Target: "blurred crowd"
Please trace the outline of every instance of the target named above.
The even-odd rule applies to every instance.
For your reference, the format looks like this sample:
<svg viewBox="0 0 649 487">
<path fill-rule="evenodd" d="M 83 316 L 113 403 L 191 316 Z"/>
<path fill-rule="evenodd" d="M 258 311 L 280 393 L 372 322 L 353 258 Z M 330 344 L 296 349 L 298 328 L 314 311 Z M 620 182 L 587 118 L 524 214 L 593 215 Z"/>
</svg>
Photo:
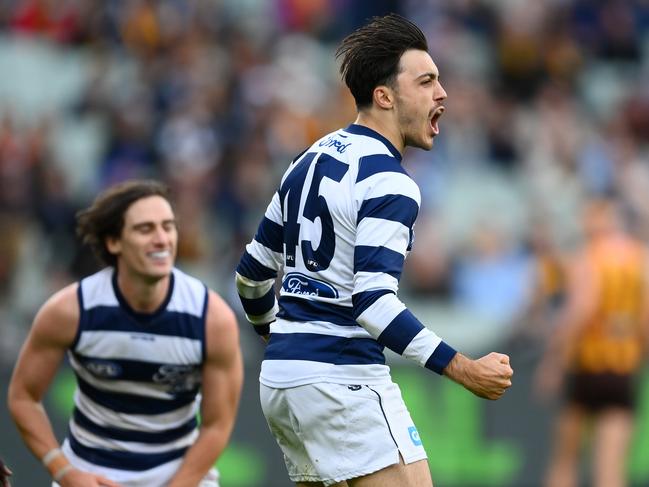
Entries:
<svg viewBox="0 0 649 487">
<path fill-rule="evenodd" d="M 227 296 L 233 296 L 232 273 L 245 243 L 250 239 L 281 174 L 293 157 L 321 135 L 350 123 L 356 117 L 353 102 L 339 78 L 333 52 L 340 39 L 371 16 L 395 11 L 415 21 L 426 33 L 448 97 L 440 134 L 431 153 L 411 149 L 403 163 L 421 187 L 423 201 L 414 244 L 401 285 L 406 295 L 460 308 L 497 323 L 529 322 L 530 310 L 551 305 L 561 293 L 561 257 L 580 240 L 578 213 L 592 195 L 612 195 L 622 205 L 632 232 L 649 240 L 649 3 L 645 0 L 455 0 L 0 0 L 0 45 L 44 46 L 59 59 L 73 59 L 82 80 L 64 104 L 36 115 L 4 90 L 0 98 L 0 307 L 4 316 L 1 361 L 11 364 L 36 306 L 54 289 L 95 269 L 96 263 L 74 236 L 74 214 L 105 186 L 130 177 L 156 177 L 168 182 L 174 190 L 181 231 L 178 262 Z M 97 149 L 82 161 L 66 161 L 69 127 L 93 126 L 80 137 L 91 137 Z M 4 57 L 0 62 L 3 78 L 29 59 Z M 46 75 L 32 84 L 43 91 L 50 81 Z"/>
</svg>

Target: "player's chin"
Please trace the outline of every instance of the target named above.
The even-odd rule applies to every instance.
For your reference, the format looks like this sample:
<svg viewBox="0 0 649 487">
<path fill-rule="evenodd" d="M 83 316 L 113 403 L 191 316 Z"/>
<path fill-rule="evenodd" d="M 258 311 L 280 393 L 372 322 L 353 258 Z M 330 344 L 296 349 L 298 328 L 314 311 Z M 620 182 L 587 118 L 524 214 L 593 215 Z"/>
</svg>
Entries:
<svg viewBox="0 0 649 487">
<path fill-rule="evenodd" d="M 146 273 L 150 278 L 155 279 L 161 279 L 166 277 L 170 274 L 172 270 L 172 266 L 169 264 L 159 264 L 154 266 L 150 266 L 146 269 Z"/>
<path fill-rule="evenodd" d="M 424 150 L 431 150 L 434 144 L 434 137 L 428 134 L 423 137 L 422 137 L 417 145 L 420 148 Z"/>
</svg>

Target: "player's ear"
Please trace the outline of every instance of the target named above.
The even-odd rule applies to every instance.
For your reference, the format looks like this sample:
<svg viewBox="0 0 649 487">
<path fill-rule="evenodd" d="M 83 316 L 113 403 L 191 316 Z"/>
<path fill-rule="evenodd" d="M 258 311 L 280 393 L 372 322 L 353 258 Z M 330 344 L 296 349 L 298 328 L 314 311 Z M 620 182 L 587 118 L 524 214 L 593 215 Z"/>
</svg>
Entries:
<svg viewBox="0 0 649 487">
<path fill-rule="evenodd" d="M 374 88 L 373 95 L 373 99 L 375 104 L 380 108 L 386 110 L 392 109 L 394 105 L 395 95 L 394 91 L 389 87 L 385 85 L 380 85 Z"/>
<path fill-rule="evenodd" d="M 118 255 L 121 251 L 121 240 L 118 238 L 110 236 L 109 236 L 105 238 L 105 245 L 108 252 L 114 255 Z"/>
</svg>

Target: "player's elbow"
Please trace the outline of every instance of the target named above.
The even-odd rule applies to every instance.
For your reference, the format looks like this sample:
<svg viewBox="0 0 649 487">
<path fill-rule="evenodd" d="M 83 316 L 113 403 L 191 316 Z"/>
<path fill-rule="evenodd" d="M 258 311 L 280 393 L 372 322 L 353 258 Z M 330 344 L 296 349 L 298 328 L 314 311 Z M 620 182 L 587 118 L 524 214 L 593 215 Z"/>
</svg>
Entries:
<svg viewBox="0 0 649 487">
<path fill-rule="evenodd" d="M 37 401 L 28 394 L 26 389 L 16 380 L 12 380 L 9 385 L 7 397 L 7 408 L 11 416 L 16 423 L 18 423 L 22 412 L 26 411 L 27 407 L 31 404 L 35 404 Z"/>
</svg>

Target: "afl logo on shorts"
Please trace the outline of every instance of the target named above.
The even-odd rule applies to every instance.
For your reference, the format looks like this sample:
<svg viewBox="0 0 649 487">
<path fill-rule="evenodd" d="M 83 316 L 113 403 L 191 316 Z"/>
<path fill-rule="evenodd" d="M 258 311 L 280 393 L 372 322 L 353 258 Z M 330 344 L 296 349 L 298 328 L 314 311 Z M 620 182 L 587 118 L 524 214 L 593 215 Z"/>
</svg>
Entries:
<svg viewBox="0 0 649 487">
<path fill-rule="evenodd" d="M 421 446 L 422 444 L 419 434 L 415 426 L 412 426 L 408 428 L 408 432 L 411 440 L 415 446 Z"/>
</svg>

